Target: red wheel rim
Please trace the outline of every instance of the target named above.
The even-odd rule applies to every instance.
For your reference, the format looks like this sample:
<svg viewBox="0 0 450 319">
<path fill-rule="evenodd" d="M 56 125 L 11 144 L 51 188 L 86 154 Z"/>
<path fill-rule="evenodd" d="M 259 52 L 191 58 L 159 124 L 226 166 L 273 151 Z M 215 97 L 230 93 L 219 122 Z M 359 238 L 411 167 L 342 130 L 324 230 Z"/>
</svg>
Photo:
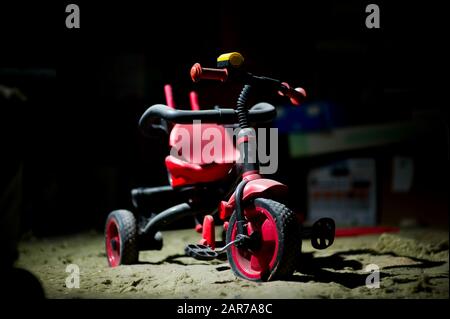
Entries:
<svg viewBox="0 0 450 319">
<path fill-rule="evenodd" d="M 119 227 L 115 219 L 111 218 L 108 222 L 106 228 L 106 249 L 108 261 L 111 267 L 117 267 L 120 263 L 120 248 L 121 244 L 119 231 Z"/>
<path fill-rule="evenodd" d="M 275 221 L 270 213 L 265 208 L 259 207 L 253 207 L 245 210 L 245 215 L 248 222 L 247 226 L 248 234 L 251 235 L 254 231 L 258 231 L 261 235 L 261 240 L 260 247 L 254 251 L 250 251 L 246 249 L 239 249 L 233 245 L 231 247 L 231 254 L 236 267 L 243 276 L 247 278 L 256 280 L 261 279 L 264 274 L 271 271 L 274 267 L 277 259 L 278 249 L 278 233 Z M 236 223 L 234 223 L 231 236 L 231 240 L 235 239 L 237 232 L 237 228 Z"/>
</svg>

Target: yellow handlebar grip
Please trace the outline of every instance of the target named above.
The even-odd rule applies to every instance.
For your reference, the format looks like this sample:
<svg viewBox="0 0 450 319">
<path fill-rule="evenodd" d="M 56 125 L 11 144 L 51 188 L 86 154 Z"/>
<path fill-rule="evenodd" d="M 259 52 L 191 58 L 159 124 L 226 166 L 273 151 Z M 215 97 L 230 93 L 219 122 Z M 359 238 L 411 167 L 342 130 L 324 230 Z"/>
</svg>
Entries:
<svg viewBox="0 0 450 319">
<path fill-rule="evenodd" d="M 217 67 L 231 67 L 238 68 L 243 64 L 244 60 L 244 58 L 240 53 L 236 52 L 230 52 L 232 53 L 227 53 L 220 55 L 217 59 Z"/>
</svg>

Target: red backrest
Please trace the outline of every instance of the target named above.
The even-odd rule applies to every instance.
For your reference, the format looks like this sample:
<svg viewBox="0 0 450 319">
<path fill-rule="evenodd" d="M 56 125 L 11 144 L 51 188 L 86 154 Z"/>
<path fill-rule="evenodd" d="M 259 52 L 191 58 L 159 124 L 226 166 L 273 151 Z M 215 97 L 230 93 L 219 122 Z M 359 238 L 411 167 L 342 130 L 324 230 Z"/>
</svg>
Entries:
<svg viewBox="0 0 450 319">
<path fill-rule="evenodd" d="M 215 124 L 176 124 L 172 129 L 170 134 L 169 145 L 177 148 L 177 156 L 189 163 L 202 164 L 209 164 L 214 163 L 218 164 L 227 163 L 235 163 L 239 157 L 238 150 L 235 149 L 232 136 L 232 130 L 228 131 L 223 126 Z M 170 84 L 165 84 L 164 89 L 167 105 L 172 108 L 176 108 L 173 96 L 172 88 Z M 197 93 L 194 91 L 190 93 L 190 102 L 192 110 L 200 110 Z M 208 156 L 206 159 L 202 155 L 204 150 L 208 151 Z"/>
<path fill-rule="evenodd" d="M 226 163 L 235 163 L 239 156 L 239 152 L 235 148 L 233 142 L 233 128 L 225 129 L 223 125 L 199 123 L 200 124 L 176 124 L 171 131 L 169 141 L 169 145 L 176 148 L 178 150 L 177 154 L 186 162 L 198 164 L 208 164 L 215 163 L 219 164 Z"/>
</svg>

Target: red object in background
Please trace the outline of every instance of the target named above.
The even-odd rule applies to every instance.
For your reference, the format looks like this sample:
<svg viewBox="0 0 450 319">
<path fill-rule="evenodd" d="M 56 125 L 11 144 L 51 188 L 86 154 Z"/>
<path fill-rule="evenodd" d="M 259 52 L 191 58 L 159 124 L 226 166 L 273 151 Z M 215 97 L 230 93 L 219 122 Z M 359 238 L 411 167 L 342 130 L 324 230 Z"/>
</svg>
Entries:
<svg viewBox="0 0 450 319">
<path fill-rule="evenodd" d="M 387 232 L 397 232 L 400 230 L 398 227 L 382 226 L 376 226 L 374 227 L 359 227 L 341 228 L 337 228 L 335 232 L 335 237 L 347 237 L 364 235 L 375 234 L 379 234 Z"/>
</svg>

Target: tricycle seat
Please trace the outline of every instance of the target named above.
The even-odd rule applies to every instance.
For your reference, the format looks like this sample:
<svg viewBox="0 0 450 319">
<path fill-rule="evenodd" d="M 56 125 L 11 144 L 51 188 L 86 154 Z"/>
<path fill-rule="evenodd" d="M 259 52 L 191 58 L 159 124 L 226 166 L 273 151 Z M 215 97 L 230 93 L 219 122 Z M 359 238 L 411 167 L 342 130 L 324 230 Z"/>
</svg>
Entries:
<svg viewBox="0 0 450 319">
<path fill-rule="evenodd" d="M 231 137 L 232 129 L 227 130 L 223 125 L 198 123 L 200 124 L 176 124 L 171 131 L 170 136 L 169 143 L 172 148 L 171 155 L 167 156 L 165 160 L 166 166 L 171 178 L 171 183 L 173 187 L 218 181 L 226 178 L 239 157 L 239 151 L 234 147 L 232 135 Z"/>
</svg>

